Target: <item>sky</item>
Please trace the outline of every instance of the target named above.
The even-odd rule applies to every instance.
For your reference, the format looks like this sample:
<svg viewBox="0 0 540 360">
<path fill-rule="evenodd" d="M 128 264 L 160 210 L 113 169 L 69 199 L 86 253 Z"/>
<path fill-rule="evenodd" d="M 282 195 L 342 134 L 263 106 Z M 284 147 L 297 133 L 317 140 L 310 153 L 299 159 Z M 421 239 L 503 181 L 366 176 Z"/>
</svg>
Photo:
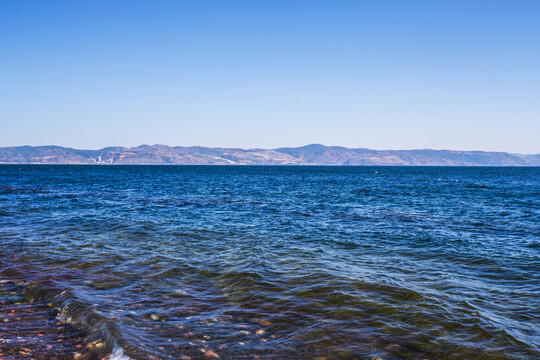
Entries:
<svg viewBox="0 0 540 360">
<path fill-rule="evenodd" d="M 426 0 L 422 1 L 314 0 L 207 1 L 155 0 L 30 1 L 2 0 L 0 4 L 0 146 L 35 145 L 57 145 L 87 149 L 116 145 L 164 144 L 174 146 L 253 147 L 272 148 L 318 143 L 371 149 L 442 149 L 504 151 L 518 153 L 540 153 L 540 1 Z"/>
</svg>

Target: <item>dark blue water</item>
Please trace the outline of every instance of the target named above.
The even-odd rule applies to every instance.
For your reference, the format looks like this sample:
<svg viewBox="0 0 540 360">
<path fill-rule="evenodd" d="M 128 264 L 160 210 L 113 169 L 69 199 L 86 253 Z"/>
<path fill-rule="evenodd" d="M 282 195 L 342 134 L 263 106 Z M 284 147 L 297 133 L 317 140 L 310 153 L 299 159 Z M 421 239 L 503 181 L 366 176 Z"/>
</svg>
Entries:
<svg viewBox="0 0 540 360">
<path fill-rule="evenodd" d="M 59 309 L 58 320 L 91 330 L 89 352 L 113 353 L 112 358 L 155 359 L 221 358 L 226 359 L 540 359 L 540 168 L 346 167 L 25 166 L 0 166 L 0 276 L 25 280 L 26 293 Z"/>
</svg>

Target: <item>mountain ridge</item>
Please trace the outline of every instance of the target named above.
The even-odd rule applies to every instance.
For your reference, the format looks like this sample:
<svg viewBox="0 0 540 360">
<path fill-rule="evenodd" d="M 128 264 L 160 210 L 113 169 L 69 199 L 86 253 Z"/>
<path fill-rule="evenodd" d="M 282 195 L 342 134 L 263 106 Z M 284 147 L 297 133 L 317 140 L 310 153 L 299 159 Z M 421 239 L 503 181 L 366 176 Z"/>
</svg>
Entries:
<svg viewBox="0 0 540 360">
<path fill-rule="evenodd" d="M 118 164 L 147 165 L 339 165 L 362 166 L 368 165 L 439 166 L 540 166 L 540 154 L 517 154 L 502 152 L 422 149 L 406 150 L 376 150 L 365 148 L 351 148 L 339 146 L 327 146 L 319 144 L 311 144 L 299 147 L 284 147 L 275 149 L 253 148 L 249 149 L 216 147 L 152 145 L 143 144 L 135 147 L 112 146 L 97 150 L 77 149 L 53 145 L 47 146 L 22 146 L 0 147 L 0 164 Z"/>
</svg>

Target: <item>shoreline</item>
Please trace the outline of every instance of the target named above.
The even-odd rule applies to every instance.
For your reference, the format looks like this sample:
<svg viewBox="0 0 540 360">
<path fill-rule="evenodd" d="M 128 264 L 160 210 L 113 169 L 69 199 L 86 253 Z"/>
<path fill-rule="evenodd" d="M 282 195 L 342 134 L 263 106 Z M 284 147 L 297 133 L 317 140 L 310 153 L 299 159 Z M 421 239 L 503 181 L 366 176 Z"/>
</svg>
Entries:
<svg viewBox="0 0 540 360">
<path fill-rule="evenodd" d="M 22 358 L 41 359 L 105 359 L 109 358 L 101 351 L 93 351 L 97 347 L 90 340 L 92 334 L 88 330 L 75 325 L 62 323 L 59 318 L 60 310 L 52 304 L 42 299 L 35 299 L 26 293 L 29 283 L 22 280 L 7 278 L 3 275 L 0 279 L 0 343 L 0 359 Z"/>
</svg>

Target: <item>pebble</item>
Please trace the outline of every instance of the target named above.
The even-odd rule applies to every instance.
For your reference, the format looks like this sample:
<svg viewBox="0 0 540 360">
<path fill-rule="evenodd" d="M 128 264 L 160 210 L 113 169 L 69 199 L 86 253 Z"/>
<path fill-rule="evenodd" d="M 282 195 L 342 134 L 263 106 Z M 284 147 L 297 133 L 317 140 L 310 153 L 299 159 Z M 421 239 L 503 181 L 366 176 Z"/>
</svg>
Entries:
<svg viewBox="0 0 540 360">
<path fill-rule="evenodd" d="M 256 331 L 256 334 L 260 335 L 265 333 L 265 331 L 261 329 L 260 329 Z"/>
<path fill-rule="evenodd" d="M 209 358 L 213 358 L 216 359 L 220 357 L 219 355 L 212 350 L 208 349 L 200 349 L 200 351 L 204 353 L 205 356 Z"/>
</svg>

